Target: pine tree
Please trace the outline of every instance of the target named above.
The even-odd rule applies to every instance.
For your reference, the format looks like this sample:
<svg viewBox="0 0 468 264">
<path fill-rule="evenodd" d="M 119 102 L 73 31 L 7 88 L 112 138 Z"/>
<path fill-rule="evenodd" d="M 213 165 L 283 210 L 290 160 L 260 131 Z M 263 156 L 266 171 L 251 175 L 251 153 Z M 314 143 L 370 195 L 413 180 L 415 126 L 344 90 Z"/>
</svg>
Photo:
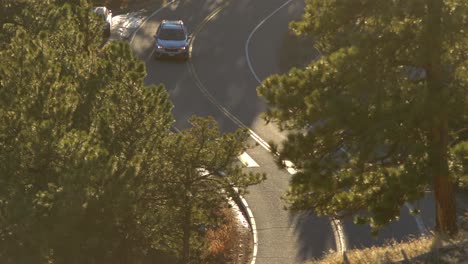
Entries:
<svg viewBox="0 0 468 264">
<path fill-rule="evenodd" d="M 194 231 L 198 228 L 217 225 L 222 219 L 217 214 L 221 208 L 226 206 L 226 198 L 234 196 L 234 188 L 241 193 L 245 192 L 246 187 L 258 183 L 263 179 L 265 175 L 242 172 L 242 168 L 235 163 L 238 157 L 247 147 L 245 143 L 249 134 L 241 129 L 231 134 L 221 134 L 217 125 L 213 118 L 205 118 L 191 117 L 190 122 L 192 127 L 173 136 L 172 140 L 168 140 L 165 154 L 172 162 L 169 169 L 163 178 L 164 193 L 173 194 L 167 198 L 167 203 L 178 210 L 173 210 L 169 222 L 175 223 L 172 229 L 180 231 L 179 236 L 171 238 L 180 257 L 182 263 L 191 263 L 199 257 L 201 252 L 197 249 L 205 245 L 203 239 Z"/>
<path fill-rule="evenodd" d="M 127 43 L 112 43 L 101 49 L 99 23 L 86 6 L 59 5 L 52 1 L 25 1 L 21 8 L 11 10 L 11 20 L 2 24 L 14 31 L 13 38 L 2 38 L 0 57 L 3 62 L 0 66 L 0 176 L 0 238 L 0 258 L 3 263 L 114 263 L 118 261 L 138 263 L 144 260 L 153 246 L 154 226 L 158 225 L 158 213 L 144 197 L 158 197 L 149 183 L 157 184 L 158 175 L 147 167 L 158 161 L 159 145 L 169 133 L 173 118 L 170 112 L 172 105 L 163 86 L 144 86 L 145 65 L 133 57 Z M 80 19 L 88 19 L 93 26 L 83 28 Z"/>
<path fill-rule="evenodd" d="M 468 3 L 464 1 L 425 0 L 397 1 L 336 0 L 332 1 L 307 0 L 302 20 L 291 23 L 291 27 L 298 35 L 311 35 L 324 55 L 304 69 L 292 69 L 288 74 L 270 76 L 259 87 L 257 92 L 267 100 L 270 107 L 265 119 L 277 122 L 281 128 L 292 131 L 280 149 L 279 160 L 288 159 L 296 165 L 299 172 L 293 178 L 287 196 L 292 209 L 311 209 L 321 215 L 344 217 L 366 210 L 370 214 L 363 218 L 355 218 L 357 222 L 370 224 L 375 230 L 397 218 L 403 202 L 419 200 L 432 185 L 436 200 L 436 230 L 448 234 L 455 234 L 457 229 L 454 193 L 454 177 L 449 143 L 460 137 L 459 133 L 468 121 L 467 101 L 468 87 L 466 51 L 468 44 L 466 32 Z"/>
<path fill-rule="evenodd" d="M 202 236 L 194 236 L 197 225 L 218 223 L 223 220 L 212 213 L 224 205 L 233 185 L 241 189 L 261 180 L 261 175 L 245 174 L 234 163 L 238 154 L 245 149 L 246 132 L 241 131 L 231 134 L 221 134 L 213 120 L 193 119 L 193 128 L 178 134 L 171 133 L 173 118 L 168 94 L 162 85 L 144 86 L 145 64 L 134 57 L 128 44 L 123 42 L 111 42 L 101 46 L 101 22 L 90 10 L 88 1 L 20 1 L 6 0 L 3 11 L 9 15 L 0 19 L 0 38 L 0 155 L 0 258 L 3 263 L 155 263 L 155 255 L 171 255 L 184 260 L 195 259 L 201 246 L 205 244 Z M 226 172 L 225 176 L 214 175 L 221 171 Z M 211 173 L 200 173 L 200 168 Z"/>
</svg>

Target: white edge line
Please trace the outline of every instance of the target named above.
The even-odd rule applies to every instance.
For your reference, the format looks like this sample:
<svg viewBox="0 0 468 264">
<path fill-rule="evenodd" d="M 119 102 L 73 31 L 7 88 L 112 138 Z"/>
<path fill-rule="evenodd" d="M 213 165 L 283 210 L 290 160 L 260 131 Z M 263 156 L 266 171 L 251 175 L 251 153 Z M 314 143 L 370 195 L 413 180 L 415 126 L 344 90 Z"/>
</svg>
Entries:
<svg viewBox="0 0 468 264">
<path fill-rule="evenodd" d="M 336 227 L 337 225 L 337 230 L 341 246 L 342 253 L 343 255 L 346 250 L 347 252 L 347 246 L 346 237 L 344 235 L 343 225 L 339 219 L 335 219 Z"/>
<path fill-rule="evenodd" d="M 294 168 L 294 164 L 290 161 L 288 160 L 284 160 L 283 163 L 284 164 L 287 171 L 292 175 L 296 174 L 297 172 L 298 171 Z"/>
<path fill-rule="evenodd" d="M 260 82 L 261 84 L 261 80 L 256 73 L 251 63 L 249 52 L 249 44 L 252 37 L 257 30 L 271 17 L 279 11 L 284 7 L 289 4 L 293 0 L 289 0 L 284 3 L 278 8 L 260 22 L 252 31 L 249 35 L 245 43 L 245 54 L 247 62 L 247 63 L 252 74 L 259 84 Z"/>
<path fill-rule="evenodd" d="M 424 236 L 428 234 L 428 231 L 420 215 L 412 215 L 414 218 L 420 232 Z M 408 209 L 411 215 L 411 211 L 414 211 L 415 209 L 409 202 L 405 202 L 405 205 Z"/>
<path fill-rule="evenodd" d="M 335 220 L 332 218 L 330 218 L 331 227 L 332 229 L 335 240 L 335 244 L 337 252 L 338 252 L 342 254 L 342 246 L 340 242 L 340 238 L 337 230 L 337 226 Z"/>
<path fill-rule="evenodd" d="M 253 68 L 250 58 L 249 51 L 249 45 L 252 37 L 257 30 L 271 17 L 291 2 L 293 0 L 288 0 L 275 10 L 269 15 L 260 22 L 252 31 L 249 35 L 245 43 L 245 54 L 247 63 L 250 70 L 252 74 L 259 84 L 261 84 L 261 80 L 258 76 Z M 341 221 L 332 219 L 332 228 L 334 231 L 336 239 L 337 247 L 340 253 L 344 253 L 346 250 L 346 246 L 344 233 Z M 262 139 L 255 133 L 250 129 L 247 130 L 250 132 L 252 138 L 256 141 L 263 147 L 271 153 L 271 146 Z M 287 171 L 291 174 L 297 173 L 292 162 L 288 161 L 284 161 L 287 163 L 286 167 Z M 319 50 L 319 57 L 321 53 Z"/>
<path fill-rule="evenodd" d="M 245 45 L 245 49 L 246 59 L 250 70 L 257 82 L 261 83 L 260 79 L 255 72 L 251 63 L 248 49 L 250 41 L 253 35 L 267 20 L 292 1 L 293 0 L 288 0 L 268 16 L 259 23 L 253 30 L 246 41 Z M 253 254 L 251 264 L 255 264 L 258 247 L 258 237 L 255 220 L 253 215 L 246 201 L 243 197 L 239 195 L 243 204 L 247 210 L 248 215 L 251 225 L 254 243 Z M 178 0 L 172 0 L 161 7 L 148 16 L 144 20 L 132 34 L 132 37 L 129 43 L 132 44 L 135 37 L 138 32 L 144 25 L 149 19 L 158 13 L 169 5 L 173 4 L 174 2 L 178 2 Z M 253 139 L 269 152 L 271 152 L 271 148 L 269 144 L 265 141 L 252 130 L 244 125 L 248 129 L 249 133 Z M 289 173 L 294 174 L 288 170 Z"/>
<path fill-rule="evenodd" d="M 224 114 L 230 118 L 236 123 L 242 127 L 246 128 L 251 136 L 257 143 L 263 147 L 268 151 L 271 152 L 271 148 L 267 142 L 262 139 L 253 131 L 245 125 L 222 106 L 216 102 L 213 96 L 206 90 L 201 82 L 198 78 L 193 66 L 189 67 L 189 71 L 193 74 L 195 78 L 196 84 L 201 91 L 207 96 L 210 101 L 221 110 Z M 247 214 L 248 220 L 250 224 L 253 241 L 252 259 L 250 264 L 255 264 L 257 256 L 258 248 L 258 235 L 255 218 L 247 202 L 243 196 L 238 193 L 238 188 L 233 187 L 234 191 L 238 194 L 242 204 L 242 206 Z M 213 17 L 219 13 L 222 10 L 220 9 L 214 12 L 208 19 L 208 22 Z M 192 37 L 191 43 L 192 45 L 196 38 L 196 32 Z"/>
<path fill-rule="evenodd" d="M 253 241 L 253 247 L 252 260 L 250 264 L 255 264 L 258 250 L 258 236 L 255 219 L 251 210 L 248 205 L 247 201 L 242 196 L 238 194 L 244 207 L 246 210 L 245 211 L 247 212 L 250 225 L 252 229 Z"/>
<path fill-rule="evenodd" d="M 246 209 L 248 215 L 249 221 L 251 225 L 254 243 L 253 247 L 253 251 L 251 264 L 255 264 L 258 248 L 258 237 L 255 219 L 252 212 L 249 207 L 247 202 L 242 196 L 238 194 L 239 197 L 243 205 Z M 146 22 L 149 19 L 167 6 L 175 2 L 176 2 L 176 0 L 172 0 L 154 12 L 144 20 L 134 32 L 133 31 L 132 37 L 129 43 L 131 44 L 133 41 L 136 34 L 140 29 Z M 269 145 L 251 130 L 249 129 L 253 138 L 261 145 L 269 150 L 270 149 Z M 176 131 L 181 132 L 175 126 Z M 233 189 L 237 192 L 237 188 Z M 254 138 L 258 136 L 258 139 Z"/>
</svg>

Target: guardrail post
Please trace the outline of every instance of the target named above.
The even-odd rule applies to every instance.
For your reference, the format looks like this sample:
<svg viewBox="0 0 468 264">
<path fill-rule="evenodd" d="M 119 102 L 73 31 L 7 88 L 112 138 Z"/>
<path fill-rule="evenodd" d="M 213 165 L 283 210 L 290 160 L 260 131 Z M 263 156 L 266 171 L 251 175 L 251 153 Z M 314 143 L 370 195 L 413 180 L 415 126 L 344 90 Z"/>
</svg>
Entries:
<svg viewBox="0 0 468 264">
<path fill-rule="evenodd" d="M 402 253 L 404 259 L 403 263 L 407 264 L 411 263 L 410 262 L 408 257 L 403 249 L 401 249 L 401 253 Z"/>
<path fill-rule="evenodd" d="M 346 264 L 350 264 L 350 262 L 347 256 L 346 251 L 343 251 L 343 263 Z"/>
</svg>

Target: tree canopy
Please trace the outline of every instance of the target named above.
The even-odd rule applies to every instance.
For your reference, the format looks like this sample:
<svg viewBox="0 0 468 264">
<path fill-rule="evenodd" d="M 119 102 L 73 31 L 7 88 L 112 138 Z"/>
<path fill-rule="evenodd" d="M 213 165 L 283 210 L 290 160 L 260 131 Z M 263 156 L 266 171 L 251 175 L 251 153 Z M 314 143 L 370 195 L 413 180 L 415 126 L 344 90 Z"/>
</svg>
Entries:
<svg viewBox="0 0 468 264">
<path fill-rule="evenodd" d="M 258 93 L 266 99 L 269 106 L 264 118 L 278 124 L 280 128 L 289 131 L 287 140 L 279 147 L 279 160 L 290 160 L 296 165 L 298 172 L 292 179 L 286 198 L 294 210 L 313 210 L 320 215 L 343 217 L 354 215 L 357 222 L 370 224 L 374 231 L 398 217 L 403 202 L 419 200 L 429 188 L 435 191 L 436 203 L 436 230 L 450 234 L 457 233 L 453 184 L 458 177 L 466 177 L 467 157 L 467 138 L 461 137 L 468 124 L 468 61 L 466 57 L 468 46 L 467 28 L 468 1 L 418 0 L 405 1 L 367 0 L 341 0 L 329 1 L 307 0 L 302 20 L 291 22 L 290 28 L 300 36 L 309 35 L 315 39 L 315 45 L 323 55 L 303 69 L 292 68 L 287 74 L 269 76 L 258 88 Z"/>
<path fill-rule="evenodd" d="M 190 236 L 196 224 L 222 221 L 208 209 L 220 208 L 226 201 L 221 191 L 233 185 L 243 188 L 261 180 L 261 175 L 245 175 L 234 164 L 235 157 L 245 149 L 245 133 L 221 134 L 213 121 L 194 119 L 192 128 L 179 135 L 171 132 L 173 117 L 171 113 L 172 104 L 163 85 L 144 86 L 145 64 L 134 57 L 128 44 L 123 42 L 109 42 L 102 46 L 101 21 L 92 13 L 90 4 L 85 1 L 26 1 L 4 0 L 1 6 L 4 16 L 0 17 L 0 177 L 0 258 L 3 263 L 155 263 L 151 257 L 158 253 L 171 254 L 180 259 L 192 248 L 203 248 L 203 236 Z M 228 172 L 228 177 L 200 176 L 196 172 L 201 167 L 214 173 L 222 171 Z M 181 212 L 193 212 L 193 216 L 182 224 Z M 185 203 L 188 193 L 192 193 L 189 204 Z"/>
<path fill-rule="evenodd" d="M 167 221 L 176 225 L 181 232 L 176 232 L 169 235 L 164 241 L 182 241 L 181 249 L 182 263 L 192 263 L 194 255 L 201 253 L 196 247 L 190 247 L 191 242 L 196 244 L 198 234 L 193 227 L 198 227 L 218 225 L 222 219 L 216 216 L 220 209 L 226 205 L 226 198 L 235 195 L 234 191 L 243 193 L 249 185 L 258 183 L 263 179 L 264 175 L 242 172 L 242 168 L 235 162 L 238 155 L 246 149 L 245 142 L 249 135 L 247 131 L 241 130 L 231 134 L 221 134 L 216 123 L 213 118 L 204 119 L 193 117 L 189 120 L 193 127 L 182 132 L 169 140 L 165 140 L 164 156 L 172 161 L 167 174 L 160 173 L 163 191 L 162 193 L 169 194 L 177 193 L 164 201 L 172 208 L 180 208 L 180 210 L 172 210 Z"/>
</svg>

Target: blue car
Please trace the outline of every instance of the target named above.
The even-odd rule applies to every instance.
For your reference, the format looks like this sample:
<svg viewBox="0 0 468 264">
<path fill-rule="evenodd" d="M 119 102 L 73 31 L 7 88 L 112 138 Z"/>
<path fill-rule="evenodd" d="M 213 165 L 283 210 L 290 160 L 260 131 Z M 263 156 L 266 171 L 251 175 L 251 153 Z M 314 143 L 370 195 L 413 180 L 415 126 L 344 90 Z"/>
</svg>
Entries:
<svg viewBox="0 0 468 264">
<path fill-rule="evenodd" d="M 182 58 L 186 60 L 190 58 L 190 37 L 187 32 L 187 30 L 182 20 L 163 20 L 159 26 L 155 35 L 155 42 L 154 46 L 155 52 L 155 58 L 157 59 L 163 56 L 168 57 L 175 57 Z"/>
</svg>

